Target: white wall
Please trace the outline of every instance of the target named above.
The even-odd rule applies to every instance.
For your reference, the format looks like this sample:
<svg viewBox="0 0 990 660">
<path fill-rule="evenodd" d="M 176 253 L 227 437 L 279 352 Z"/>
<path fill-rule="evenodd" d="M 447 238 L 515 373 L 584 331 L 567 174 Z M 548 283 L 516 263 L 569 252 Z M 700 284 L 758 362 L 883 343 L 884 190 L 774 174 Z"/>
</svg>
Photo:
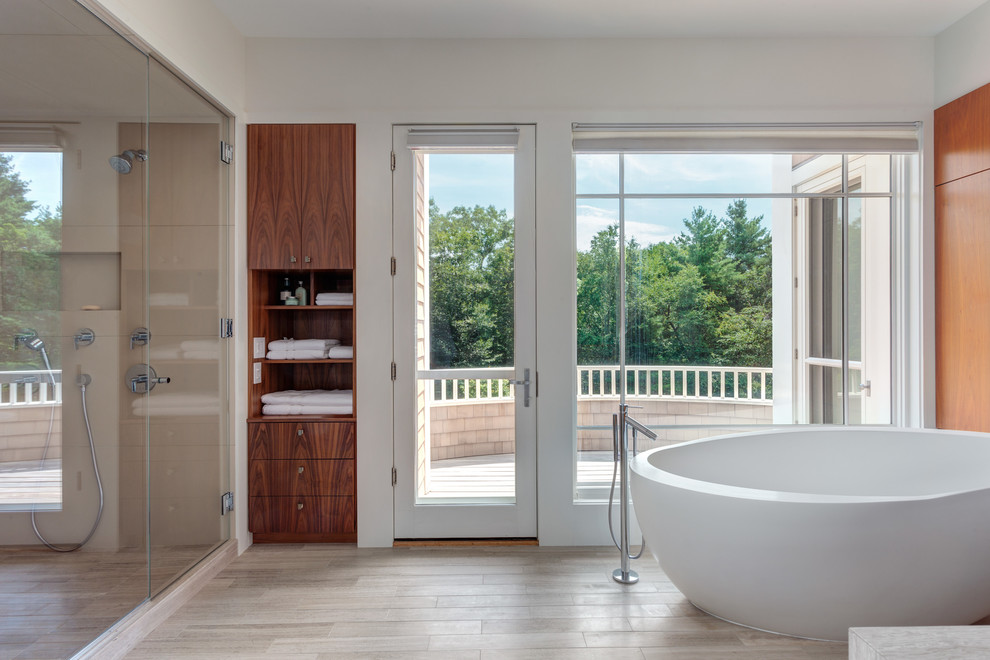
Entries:
<svg viewBox="0 0 990 660">
<path fill-rule="evenodd" d="M 935 39 L 935 71 L 934 104 L 937 108 L 946 103 L 990 82 L 990 2 L 970 13 L 942 32 Z"/>
<path fill-rule="evenodd" d="M 539 535 L 543 544 L 603 543 L 607 537 L 603 506 L 571 503 L 571 428 L 575 405 L 573 376 L 574 254 L 570 122 L 930 121 L 934 86 L 932 38 L 903 39 L 735 40 L 328 40 L 248 39 L 246 102 L 249 122 L 352 122 L 357 124 L 357 203 L 358 279 L 362 302 L 356 320 L 363 350 L 357 371 L 359 545 L 392 544 L 392 498 L 389 460 L 371 457 L 391 456 L 392 427 L 389 372 L 391 345 L 389 254 L 391 175 L 387 164 L 393 122 L 521 122 L 537 124 L 538 369 L 542 372 L 539 404 Z"/>
</svg>

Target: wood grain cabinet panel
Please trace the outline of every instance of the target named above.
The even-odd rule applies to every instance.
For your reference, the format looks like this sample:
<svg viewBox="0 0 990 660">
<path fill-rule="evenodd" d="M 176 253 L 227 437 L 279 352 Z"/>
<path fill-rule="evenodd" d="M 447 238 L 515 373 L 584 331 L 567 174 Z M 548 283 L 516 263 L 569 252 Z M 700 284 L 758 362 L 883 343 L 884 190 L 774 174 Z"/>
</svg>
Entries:
<svg viewBox="0 0 990 660">
<path fill-rule="evenodd" d="M 248 127 L 248 267 L 254 269 L 354 269 L 355 125 L 290 125 L 252 124 Z"/>
<path fill-rule="evenodd" d="M 990 169 L 990 85 L 986 85 L 935 110 L 934 117 L 935 161 L 935 184 L 939 185 L 959 178 Z"/>
<path fill-rule="evenodd" d="M 335 540 L 335 536 L 344 539 L 348 535 L 353 535 L 356 529 L 353 497 L 251 497 L 250 501 L 251 507 L 250 516 L 251 530 L 257 535 L 256 540 L 268 540 L 263 535 L 267 534 L 298 535 L 283 537 L 281 541 L 305 540 L 309 537 L 316 537 L 320 540 Z"/>
<path fill-rule="evenodd" d="M 353 459 L 355 455 L 355 425 L 351 423 L 307 422 L 296 423 L 288 422 L 262 422 L 249 424 L 249 444 L 248 455 L 250 460 L 319 459 Z"/>
<path fill-rule="evenodd" d="M 947 183 L 936 188 L 935 250 L 936 254 L 936 425 L 940 428 L 990 432 L 990 290 L 990 170 Z"/>
<path fill-rule="evenodd" d="M 248 452 L 249 528 L 256 542 L 352 542 L 356 540 L 356 424 L 354 390 L 356 358 L 355 305 L 317 306 L 314 298 L 323 291 L 355 294 L 355 125 L 328 124 L 308 125 L 248 125 L 248 287 L 251 378 L 248 385 Z M 263 395 L 290 390 L 352 390 L 351 407 L 336 414 L 264 414 Z M 259 345 L 283 338 L 304 339 L 335 339 L 354 348 L 354 359 L 269 360 Z M 301 283 L 309 297 L 306 305 L 283 306 L 279 294 L 287 278 L 292 289 Z"/>
<path fill-rule="evenodd" d="M 249 460 L 249 497 L 285 496 L 313 496 L 352 495 L 355 487 L 354 462 L 349 460 L 323 460 L 301 459 L 297 460 Z"/>
</svg>

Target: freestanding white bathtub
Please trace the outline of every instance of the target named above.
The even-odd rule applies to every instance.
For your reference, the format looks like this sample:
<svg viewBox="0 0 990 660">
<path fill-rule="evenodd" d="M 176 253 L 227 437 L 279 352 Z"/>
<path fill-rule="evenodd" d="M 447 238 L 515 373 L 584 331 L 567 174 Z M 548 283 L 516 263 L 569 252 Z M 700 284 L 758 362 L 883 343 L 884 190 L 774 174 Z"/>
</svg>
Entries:
<svg viewBox="0 0 990 660">
<path fill-rule="evenodd" d="M 669 579 L 696 607 L 728 621 L 771 632 L 823 640 L 846 640 L 849 626 L 967 625 L 990 614 L 990 434 L 874 427 L 808 428 L 724 436 L 647 451 L 632 460 L 631 488 L 635 511 L 647 544 Z"/>
</svg>

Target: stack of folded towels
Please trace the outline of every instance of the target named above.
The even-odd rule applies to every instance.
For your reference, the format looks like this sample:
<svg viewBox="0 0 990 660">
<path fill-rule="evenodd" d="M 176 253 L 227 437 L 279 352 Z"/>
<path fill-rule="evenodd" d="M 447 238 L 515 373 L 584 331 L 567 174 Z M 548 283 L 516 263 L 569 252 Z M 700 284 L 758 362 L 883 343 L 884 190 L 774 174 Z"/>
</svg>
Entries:
<svg viewBox="0 0 990 660">
<path fill-rule="evenodd" d="M 268 348 L 267 359 L 276 360 L 305 360 L 324 359 L 328 358 L 330 350 L 340 344 L 339 340 L 331 339 L 306 339 L 302 340 L 288 339 L 270 341 Z"/>
<path fill-rule="evenodd" d="M 315 300 L 315 304 L 319 306 L 346 306 L 353 305 L 353 293 L 324 292 L 318 293 Z"/>
<path fill-rule="evenodd" d="M 352 413 L 353 395 L 352 390 L 289 390 L 269 393 L 262 395 L 262 414 L 267 415 L 348 415 Z"/>
</svg>

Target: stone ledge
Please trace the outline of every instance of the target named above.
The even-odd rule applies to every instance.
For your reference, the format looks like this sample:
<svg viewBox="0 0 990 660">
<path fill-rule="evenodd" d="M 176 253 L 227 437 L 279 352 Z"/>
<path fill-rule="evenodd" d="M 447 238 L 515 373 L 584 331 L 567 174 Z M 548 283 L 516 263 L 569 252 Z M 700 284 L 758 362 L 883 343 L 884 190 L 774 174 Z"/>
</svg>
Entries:
<svg viewBox="0 0 990 660">
<path fill-rule="evenodd" d="M 895 627 L 849 628 L 849 660 L 885 660 L 904 659 L 945 660 L 984 659 L 990 657 L 990 626 L 934 626 L 930 627 Z"/>
</svg>

